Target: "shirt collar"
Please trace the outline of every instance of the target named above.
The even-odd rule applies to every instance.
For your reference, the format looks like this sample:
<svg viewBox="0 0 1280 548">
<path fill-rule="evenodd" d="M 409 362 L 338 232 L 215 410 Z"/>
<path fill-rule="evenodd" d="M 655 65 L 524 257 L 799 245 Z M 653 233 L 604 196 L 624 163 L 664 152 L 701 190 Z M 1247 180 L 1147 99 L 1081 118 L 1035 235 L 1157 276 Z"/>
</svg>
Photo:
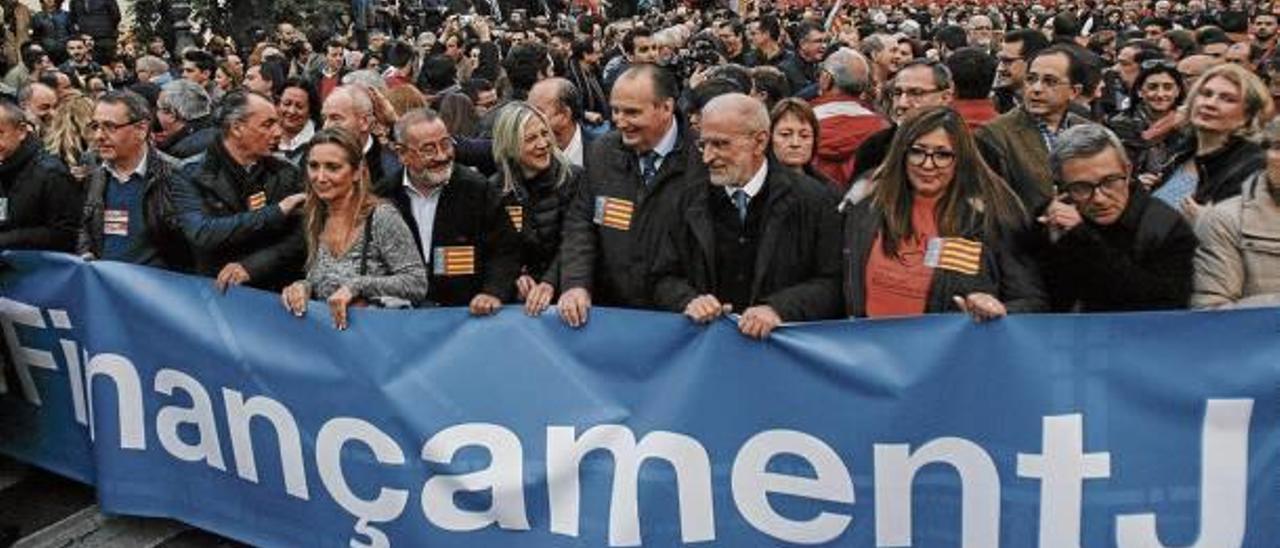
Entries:
<svg viewBox="0 0 1280 548">
<path fill-rule="evenodd" d="M 660 158 L 665 158 L 675 148 L 678 135 L 678 128 L 674 117 L 667 131 L 652 151 L 657 154 Z"/>
<path fill-rule="evenodd" d="M 762 162 L 760 167 L 746 184 L 740 187 L 736 187 L 730 186 L 724 187 L 726 194 L 732 199 L 733 195 L 739 190 L 745 191 L 749 199 L 755 198 L 763 188 L 767 175 L 769 165 L 767 159 Z"/>
<path fill-rule="evenodd" d="M 580 124 L 575 124 L 575 130 L 570 142 L 562 152 L 571 160 L 581 165 L 583 159 L 584 147 L 581 126 Z"/>
<path fill-rule="evenodd" d="M 372 135 L 366 136 L 366 141 L 364 146 L 362 152 L 367 155 L 374 145 L 374 139 Z"/>
<path fill-rule="evenodd" d="M 291 152 L 296 150 L 310 142 L 315 133 L 314 121 L 308 120 L 303 128 L 288 143 L 281 143 L 280 148 L 282 151 Z"/>
<path fill-rule="evenodd" d="M 118 172 L 111 166 L 109 162 L 103 162 L 103 166 L 107 172 L 117 181 L 121 183 L 127 182 L 132 176 L 136 175 L 144 179 L 146 175 L 146 169 L 149 151 L 144 147 L 140 158 L 138 164 L 130 173 L 126 174 Z"/>
</svg>

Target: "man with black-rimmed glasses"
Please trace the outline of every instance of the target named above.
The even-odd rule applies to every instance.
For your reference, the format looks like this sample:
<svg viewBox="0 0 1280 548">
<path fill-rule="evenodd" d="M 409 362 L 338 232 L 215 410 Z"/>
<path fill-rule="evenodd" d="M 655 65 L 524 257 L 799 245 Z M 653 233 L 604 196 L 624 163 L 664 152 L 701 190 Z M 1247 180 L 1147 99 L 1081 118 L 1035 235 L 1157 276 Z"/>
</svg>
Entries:
<svg viewBox="0 0 1280 548">
<path fill-rule="evenodd" d="M 1122 142 L 1109 130 L 1097 124 L 1083 124 L 1062 131 L 1049 158 L 1058 193 L 1036 218 L 1040 228 L 1036 249 L 1053 311 L 1089 312 L 1179 309 L 1187 307 L 1192 287 L 1192 259 L 1197 246 L 1196 236 L 1178 212 L 1158 200 L 1153 200 L 1136 182 Z"/>
</svg>

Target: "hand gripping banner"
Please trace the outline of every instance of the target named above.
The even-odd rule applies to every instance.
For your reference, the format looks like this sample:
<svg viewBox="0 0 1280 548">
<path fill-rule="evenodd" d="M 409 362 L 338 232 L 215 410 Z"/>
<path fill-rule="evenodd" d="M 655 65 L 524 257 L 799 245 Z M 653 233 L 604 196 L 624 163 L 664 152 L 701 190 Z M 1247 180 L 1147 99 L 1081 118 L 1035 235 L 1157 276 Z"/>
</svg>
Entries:
<svg viewBox="0 0 1280 548">
<path fill-rule="evenodd" d="M 239 287 L 219 295 L 208 280 L 115 263 L 84 263 L 66 255 L 10 253 L 1 276 L 0 452 L 94 485 L 104 511 L 175 518 L 252 544 L 270 546 L 639 546 L 705 545 L 1234 547 L 1276 546 L 1280 522 L 1280 311 L 1268 309 L 1207 313 L 1023 316 L 978 325 L 959 315 L 884 321 L 841 321 L 783 327 L 764 343 L 745 339 L 727 319 L 702 328 L 675 314 L 596 309 L 584 329 L 566 328 L 552 311 L 534 319 L 509 306 L 493 318 L 472 318 L 462 309 L 352 312 L 349 331 L 335 331 L 324 303 L 314 301 L 304 319 L 287 314 L 276 295 Z"/>
</svg>

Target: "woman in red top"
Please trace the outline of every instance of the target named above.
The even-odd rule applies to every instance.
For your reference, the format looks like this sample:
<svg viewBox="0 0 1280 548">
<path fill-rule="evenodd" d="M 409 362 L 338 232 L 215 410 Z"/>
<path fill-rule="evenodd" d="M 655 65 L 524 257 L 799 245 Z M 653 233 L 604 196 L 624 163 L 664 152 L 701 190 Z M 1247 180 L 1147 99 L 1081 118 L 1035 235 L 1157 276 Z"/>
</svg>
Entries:
<svg viewBox="0 0 1280 548">
<path fill-rule="evenodd" d="M 859 203 L 841 204 L 845 215 L 845 297 L 847 314 L 857 317 L 901 316 L 954 311 L 967 312 L 978 321 L 1003 317 L 1006 313 L 1042 310 L 1045 305 L 1042 283 L 1030 253 L 1024 250 L 1028 215 L 1010 187 L 984 163 L 964 119 L 949 106 L 922 109 L 904 121 L 896 133 L 883 164 L 873 173 L 871 195 Z"/>
</svg>

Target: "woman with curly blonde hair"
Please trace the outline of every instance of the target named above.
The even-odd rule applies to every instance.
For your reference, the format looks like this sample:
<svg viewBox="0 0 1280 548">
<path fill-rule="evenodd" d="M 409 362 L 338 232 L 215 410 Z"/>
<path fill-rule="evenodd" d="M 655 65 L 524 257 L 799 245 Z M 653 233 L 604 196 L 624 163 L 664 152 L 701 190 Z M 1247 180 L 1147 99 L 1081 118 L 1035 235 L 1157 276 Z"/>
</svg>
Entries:
<svg viewBox="0 0 1280 548">
<path fill-rule="evenodd" d="M 90 147 L 92 136 L 88 127 L 92 119 L 94 108 L 94 101 L 88 97 L 77 93 L 66 97 L 54 111 L 51 121 L 42 134 L 44 146 L 50 154 L 60 159 L 67 165 L 76 181 L 83 183 L 96 161 Z"/>
</svg>

